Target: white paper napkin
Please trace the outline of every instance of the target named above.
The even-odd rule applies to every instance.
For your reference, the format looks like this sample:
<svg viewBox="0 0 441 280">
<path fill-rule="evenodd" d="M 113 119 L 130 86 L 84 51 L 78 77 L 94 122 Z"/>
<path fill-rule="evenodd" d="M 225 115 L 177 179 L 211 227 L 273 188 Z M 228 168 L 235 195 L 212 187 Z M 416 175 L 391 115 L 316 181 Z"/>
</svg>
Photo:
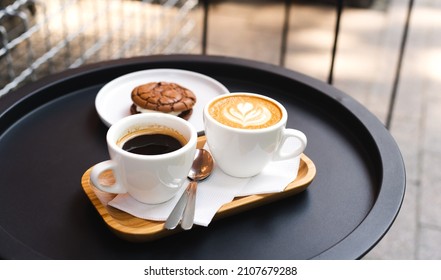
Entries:
<svg viewBox="0 0 441 280">
<path fill-rule="evenodd" d="M 250 178 L 237 178 L 229 176 L 224 173 L 215 165 L 212 175 L 205 180 L 199 183 L 196 198 L 195 223 L 202 226 L 208 226 L 218 210 L 223 205 L 232 201 L 235 197 L 259 194 L 278 192 L 284 190 L 286 186 L 296 178 L 299 166 L 300 156 L 289 160 L 275 162 L 271 162 L 260 174 Z M 139 202 L 127 194 L 118 195 L 112 200 L 107 202 L 111 206 L 117 208 L 139 218 L 158 221 L 165 221 L 169 215 L 182 194 L 185 190 L 189 182 L 187 180 L 174 198 L 164 203 L 154 205 L 144 204 Z"/>
</svg>

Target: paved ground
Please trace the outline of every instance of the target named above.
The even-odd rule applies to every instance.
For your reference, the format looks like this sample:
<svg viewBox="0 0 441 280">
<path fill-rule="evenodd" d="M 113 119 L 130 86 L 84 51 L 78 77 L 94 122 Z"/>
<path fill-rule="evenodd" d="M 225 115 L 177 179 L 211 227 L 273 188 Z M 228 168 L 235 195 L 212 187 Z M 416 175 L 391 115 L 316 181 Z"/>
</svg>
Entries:
<svg viewBox="0 0 441 280">
<path fill-rule="evenodd" d="M 441 259 L 441 175 L 439 171 L 441 163 L 441 55 L 439 30 L 441 30 L 441 2 L 434 0 L 416 0 L 412 11 L 411 24 L 397 93 L 397 97 L 391 120 L 390 130 L 400 147 L 407 169 L 407 190 L 401 212 L 391 229 L 379 244 L 364 259 Z M 341 34 L 337 56 L 334 85 L 355 98 L 367 107 L 386 124 L 388 109 L 398 57 L 398 52 L 409 1 L 398 0 L 378 1 L 369 9 L 346 8 L 343 14 Z M 208 53 L 242 57 L 278 64 L 283 10 L 283 1 L 235 1 L 218 1 L 210 11 L 210 28 Z M 286 67 L 308 74 L 322 80 L 326 80 L 330 63 L 330 51 L 336 11 L 327 5 L 295 4 L 291 10 L 291 20 Z"/>
</svg>

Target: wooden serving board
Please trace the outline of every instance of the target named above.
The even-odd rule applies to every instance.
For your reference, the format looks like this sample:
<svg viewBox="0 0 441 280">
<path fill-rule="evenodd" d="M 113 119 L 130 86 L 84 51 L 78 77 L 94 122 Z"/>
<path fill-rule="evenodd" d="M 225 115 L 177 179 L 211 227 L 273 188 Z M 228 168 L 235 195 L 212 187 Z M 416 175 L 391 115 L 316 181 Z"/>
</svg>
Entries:
<svg viewBox="0 0 441 280">
<path fill-rule="evenodd" d="M 164 222 L 141 219 L 130 214 L 107 205 L 107 203 L 117 195 L 103 192 L 97 189 L 90 180 L 90 175 L 91 167 L 83 174 L 81 182 L 83 189 L 109 228 L 117 235 L 123 239 L 134 242 L 141 242 L 154 240 L 173 233 L 181 231 L 180 226 L 173 230 L 168 230 L 164 228 Z M 215 215 L 214 220 L 247 210 L 282 198 L 302 192 L 307 188 L 314 178 L 316 173 L 316 169 L 314 163 L 305 154 L 301 154 L 300 163 L 297 177 L 294 181 L 288 184 L 284 191 L 275 193 L 238 197 L 229 203 L 223 205 Z M 103 173 L 100 179 L 104 185 L 109 185 L 113 184 L 114 180 L 112 172 Z M 203 136 L 199 138 L 198 147 L 203 147 L 206 138 Z"/>
</svg>

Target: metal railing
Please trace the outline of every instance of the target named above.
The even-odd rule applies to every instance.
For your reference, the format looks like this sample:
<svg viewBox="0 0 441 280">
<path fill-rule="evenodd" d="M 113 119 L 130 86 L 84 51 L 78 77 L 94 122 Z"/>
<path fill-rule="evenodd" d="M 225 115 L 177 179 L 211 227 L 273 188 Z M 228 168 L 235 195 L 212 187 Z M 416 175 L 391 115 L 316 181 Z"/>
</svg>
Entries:
<svg viewBox="0 0 441 280">
<path fill-rule="evenodd" d="M 25 82 L 68 68 L 74 68 L 84 64 L 107 59 L 162 53 L 189 53 L 198 45 L 196 36 L 194 32 L 196 23 L 191 13 L 198 4 L 198 0 L 146 0 L 142 1 L 128 0 L 17 0 L 0 9 L 0 97 L 6 94 Z"/>
</svg>

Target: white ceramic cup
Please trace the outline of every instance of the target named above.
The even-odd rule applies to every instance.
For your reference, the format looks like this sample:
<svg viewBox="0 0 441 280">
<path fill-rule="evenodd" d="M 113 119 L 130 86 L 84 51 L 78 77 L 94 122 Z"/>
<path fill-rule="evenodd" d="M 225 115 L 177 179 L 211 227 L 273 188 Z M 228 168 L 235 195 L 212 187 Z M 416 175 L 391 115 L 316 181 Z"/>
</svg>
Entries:
<svg viewBox="0 0 441 280">
<path fill-rule="evenodd" d="M 128 193 L 134 198 L 142 203 L 155 204 L 164 202 L 172 198 L 180 188 L 187 177 L 193 161 L 196 149 L 197 139 L 197 131 L 190 123 L 178 117 L 159 113 L 149 113 L 129 116 L 120 120 L 111 126 L 107 133 L 106 138 L 109 154 L 111 159 L 97 164 L 92 168 L 90 177 L 93 184 L 100 190 L 111 193 Z M 188 141 L 183 147 L 173 152 L 157 155 L 142 155 L 129 152 L 124 150 L 117 144 L 121 138 L 130 133 L 137 130 L 144 129 L 152 126 L 158 126 L 170 128 L 182 135 Z M 107 170 L 112 170 L 115 178 L 115 184 L 109 186 L 105 186 L 100 183 L 99 175 Z"/>
<path fill-rule="evenodd" d="M 286 128 L 288 115 L 286 109 L 277 101 L 268 97 L 259 94 L 238 92 L 219 96 L 210 101 L 204 108 L 204 128 L 208 146 L 213 156 L 218 167 L 228 175 L 236 177 L 250 177 L 259 174 L 269 162 L 283 160 L 293 158 L 299 156 L 304 150 L 307 144 L 307 139 L 304 133 L 298 130 Z M 252 96 L 264 99 L 269 101 L 276 105 L 280 110 L 281 114 L 280 120 L 268 127 L 249 129 L 232 127 L 222 123 L 215 119 L 209 112 L 211 104 L 222 98 L 228 98 L 228 96 Z M 253 109 L 251 105 L 241 104 L 236 112 L 247 110 L 244 114 Z M 295 141 L 290 141 L 289 150 L 285 147 L 289 138 Z"/>
</svg>

